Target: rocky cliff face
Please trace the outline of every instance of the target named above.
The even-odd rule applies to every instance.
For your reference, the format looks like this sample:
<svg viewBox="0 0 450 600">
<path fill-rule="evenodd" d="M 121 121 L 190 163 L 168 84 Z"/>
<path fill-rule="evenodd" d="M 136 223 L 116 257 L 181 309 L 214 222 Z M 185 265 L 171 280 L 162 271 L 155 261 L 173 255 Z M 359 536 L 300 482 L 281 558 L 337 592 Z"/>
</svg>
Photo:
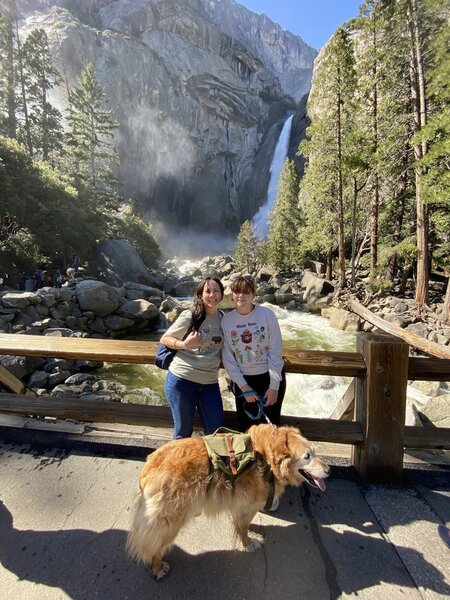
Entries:
<svg viewBox="0 0 450 600">
<path fill-rule="evenodd" d="M 256 15 L 229 0 L 21 0 L 18 4 L 23 16 L 22 29 L 24 33 L 37 26 L 46 30 L 61 71 L 72 87 L 88 61 L 92 62 L 120 127 L 116 140 L 119 149 L 124 194 L 138 196 L 149 218 L 179 226 L 205 228 L 210 232 L 234 232 L 243 220 L 252 216 L 265 199 L 270 161 L 283 121 L 296 110 L 296 101 L 309 87 L 315 52 L 303 43 L 301 39 L 283 30 L 265 17 Z M 60 89 L 58 99 L 61 106 L 65 103 L 65 89 Z"/>
</svg>

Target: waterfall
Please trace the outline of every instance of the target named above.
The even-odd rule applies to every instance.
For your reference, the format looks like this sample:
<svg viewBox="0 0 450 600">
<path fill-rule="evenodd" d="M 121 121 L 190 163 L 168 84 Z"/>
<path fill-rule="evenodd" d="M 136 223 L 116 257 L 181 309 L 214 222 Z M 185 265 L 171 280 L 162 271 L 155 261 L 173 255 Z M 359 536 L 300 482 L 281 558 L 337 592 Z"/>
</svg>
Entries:
<svg viewBox="0 0 450 600">
<path fill-rule="evenodd" d="M 275 149 L 270 168 L 270 176 L 267 194 L 266 201 L 259 209 L 253 218 L 256 236 L 266 240 L 268 231 L 268 220 L 270 212 L 273 210 L 276 200 L 279 177 L 287 154 L 291 130 L 293 114 L 285 121 Z"/>
</svg>

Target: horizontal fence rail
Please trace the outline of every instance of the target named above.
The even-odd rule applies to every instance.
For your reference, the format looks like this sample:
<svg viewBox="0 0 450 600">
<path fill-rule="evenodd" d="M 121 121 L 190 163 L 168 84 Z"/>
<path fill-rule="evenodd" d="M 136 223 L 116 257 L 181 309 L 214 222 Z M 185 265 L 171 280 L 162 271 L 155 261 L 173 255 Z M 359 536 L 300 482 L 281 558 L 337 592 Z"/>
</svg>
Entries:
<svg viewBox="0 0 450 600">
<path fill-rule="evenodd" d="M 432 358 L 408 357 L 397 338 L 376 334 L 360 334 L 358 341 L 359 352 L 307 351 L 295 349 L 284 349 L 285 372 L 350 377 L 355 378 L 356 420 L 344 420 L 283 416 L 283 423 L 299 427 L 303 434 L 311 440 L 353 445 L 353 462 L 365 480 L 399 481 L 401 470 L 389 459 L 389 447 L 394 436 L 398 462 L 402 457 L 404 448 L 429 449 L 450 449 L 450 428 L 401 426 L 401 418 L 406 398 L 406 375 L 409 380 L 450 381 L 450 361 Z M 171 428 L 173 423 L 169 407 L 102 401 L 95 401 L 44 395 L 36 397 L 25 393 L 19 381 L 15 386 L 4 370 L 0 372 L 0 381 L 9 383 L 12 393 L 0 393 L 0 414 L 70 419 L 87 422 L 100 422 Z M 153 364 L 157 343 L 148 341 L 0 334 L 0 355 L 70 359 L 117 363 Z M 237 428 L 236 412 L 225 411 L 226 427 Z M 397 371 L 401 373 L 402 382 L 398 382 Z"/>
<path fill-rule="evenodd" d="M 157 342 L 145 341 L 101 339 L 93 338 L 78 338 L 8 334 L 0 334 L 0 355 L 8 355 L 32 357 L 61 358 L 75 360 L 87 360 L 117 363 L 144 364 L 154 364 Z M 340 352 L 286 349 L 284 351 L 286 372 L 295 373 L 358 377 L 364 377 L 366 373 L 366 366 L 363 356 L 356 352 Z M 450 361 L 440 359 L 411 357 L 409 360 L 408 379 L 450 381 Z"/>
</svg>

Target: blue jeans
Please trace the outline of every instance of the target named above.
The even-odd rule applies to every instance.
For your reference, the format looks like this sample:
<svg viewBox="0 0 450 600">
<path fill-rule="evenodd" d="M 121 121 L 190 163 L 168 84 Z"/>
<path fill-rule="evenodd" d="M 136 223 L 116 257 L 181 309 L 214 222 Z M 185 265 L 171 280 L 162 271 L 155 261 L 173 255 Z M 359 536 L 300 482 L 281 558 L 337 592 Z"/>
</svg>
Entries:
<svg viewBox="0 0 450 600">
<path fill-rule="evenodd" d="M 205 435 L 212 433 L 218 428 L 224 426 L 224 417 L 222 400 L 218 383 L 210 384 L 200 384 L 179 377 L 168 371 L 165 381 L 164 391 L 171 410 L 174 422 L 173 439 L 191 437 L 193 430 L 195 413 L 198 409 L 203 426 Z"/>
</svg>

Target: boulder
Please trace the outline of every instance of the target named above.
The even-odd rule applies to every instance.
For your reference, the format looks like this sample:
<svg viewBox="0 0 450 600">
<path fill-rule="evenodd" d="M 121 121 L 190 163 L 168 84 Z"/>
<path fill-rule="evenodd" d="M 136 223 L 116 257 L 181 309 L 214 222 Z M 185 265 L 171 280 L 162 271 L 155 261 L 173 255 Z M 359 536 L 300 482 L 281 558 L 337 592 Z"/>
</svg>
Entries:
<svg viewBox="0 0 450 600">
<path fill-rule="evenodd" d="M 127 299 L 131 300 L 140 299 L 148 299 L 152 297 L 158 297 L 162 299 L 164 298 L 164 293 L 161 289 L 132 282 L 126 282 L 123 286 L 126 291 L 126 295 Z"/>
<path fill-rule="evenodd" d="M 136 320 L 145 320 L 156 321 L 159 316 L 159 310 L 155 305 L 145 300 L 136 299 L 124 302 L 116 312 L 120 316 Z"/>
<path fill-rule="evenodd" d="M 197 283 L 197 282 L 190 280 L 186 281 L 182 281 L 178 283 L 171 289 L 170 293 L 177 297 L 193 297 Z"/>
<path fill-rule="evenodd" d="M 82 311 L 86 310 L 91 311 L 97 316 L 105 316 L 114 312 L 119 307 L 121 295 L 117 289 L 100 281 L 89 280 L 85 280 L 76 285 L 75 293 Z"/>
<path fill-rule="evenodd" d="M 450 428 L 450 395 L 445 395 L 437 396 L 431 399 L 424 408 L 421 409 L 421 419 L 424 425 L 432 425 L 436 427 Z"/>
<path fill-rule="evenodd" d="M 310 271 L 305 270 L 299 283 L 300 288 L 304 290 L 304 300 L 308 306 L 313 304 L 320 298 L 334 292 L 334 286 L 330 281 L 318 276 Z"/>
<path fill-rule="evenodd" d="M 358 316 L 343 309 L 338 308 L 334 307 L 330 307 L 322 309 L 322 315 L 326 317 L 330 320 L 330 325 L 335 328 L 345 331 L 352 332 L 356 332 L 360 330 L 360 320 Z"/>
<path fill-rule="evenodd" d="M 408 325 L 405 329 L 410 332 L 420 336 L 426 339 L 428 335 L 428 330 L 426 325 L 422 323 L 413 323 Z"/>
<path fill-rule="evenodd" d="M 112 286 L 121 286 L 126 282 L 133 281 L 148 286 L 154 286 L 155 282 L 154 278 L 143 262 L 136 250 L 127 240 L 120 239 L 118 240 L 104 240 L 94 249 L 91 267 L 98 269 L 98 279 Z"/>
<path fill-rule="evenodd" d="M 116 315 L 109 315 L 104 318 L 105 326 L 112 331 L 118 331 L 129 328 L 134 326 L 135 323 L 134 320 Z"/>
<path fill-rule="evenodd" d="M 7 308 L 22 309 L 30 305 L 34 305 L 38 304 L 41 300 L 37 294 L 30 292 L 6 292 L 1 298 L 3 306 Z"/>
</svg>

